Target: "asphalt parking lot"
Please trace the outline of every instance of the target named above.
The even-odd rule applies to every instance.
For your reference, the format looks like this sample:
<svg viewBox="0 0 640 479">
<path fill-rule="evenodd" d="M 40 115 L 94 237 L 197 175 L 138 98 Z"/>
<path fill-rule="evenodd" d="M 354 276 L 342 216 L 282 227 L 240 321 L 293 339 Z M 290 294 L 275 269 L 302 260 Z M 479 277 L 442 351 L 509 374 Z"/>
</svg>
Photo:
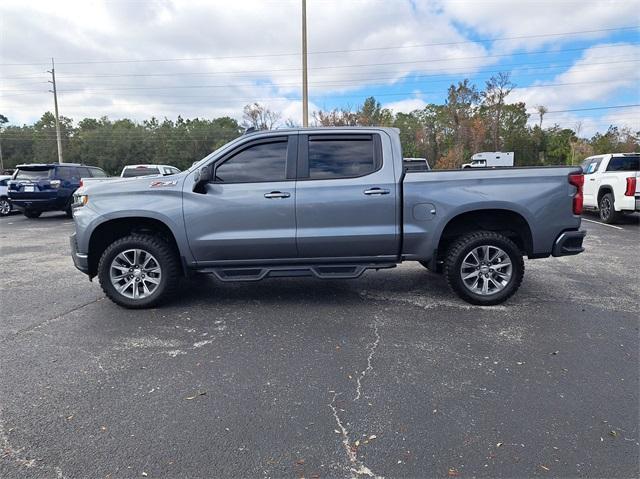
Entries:
<svg viewBox="0 0 640 479">
<path fill-rule="evenodd" d="M 62 215 L 48 213 L 35 221 L 16 215 L 0 219 L 1 272 L 0 291 L 0 477 L 368 477 L 638 477 L 639 441 L 638 354 L 640 281 L 638 216 L 615 228 L 585 221 L 587 252 L 577 257 L 527 261 L 525 280 L 519 293 L 505 305 L 486 308 L 471 306 L 452 296 L 443 279 L 411 263 L 352 281 L 285 279 L 226 285 L 204 276 L 185 284 L 178 300 L 159 309 L 129 312 L 106 300 L 99 286 L 74 269 L 68 253 L 68 237 L 74 225 Z"/>
</svg>

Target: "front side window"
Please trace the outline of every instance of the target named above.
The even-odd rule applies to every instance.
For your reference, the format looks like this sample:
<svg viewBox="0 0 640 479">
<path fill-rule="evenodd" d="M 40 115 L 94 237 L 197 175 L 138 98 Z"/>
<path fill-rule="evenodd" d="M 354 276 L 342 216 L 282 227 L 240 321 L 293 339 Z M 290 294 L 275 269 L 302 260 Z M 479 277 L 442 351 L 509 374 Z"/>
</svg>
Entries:
<svg viewBox="0 0 640 479">
<path fill-rule="evenodd" d="M 102 170 L 98 168 L 90 168 L 90 170 L 92 177 L 105 177 L 107 176 L 105 172 Z"/>
<path fill-rule="evenodd" d="M 587 174 L 592 174 L 596 172 L 601 162 L 602 158 L 598 157 L 599 158 L 593 158 L 587 159 L 583 162 L 582 166 L 584 174 L 589 175 Z"/>
<path fill-rule="evenodd" d="M 627 156 L 612 157 L 607 167 L 607 171 L 640 171 L 640 155 L 631 155 Z"/>
<path fill-rule="evenodd" d="M 287 140 L 255 144 L 242 150 L 218 166 L 215 171 L 215 181 L 219 183 L 249 183 L 286 181 Z"/>
<path fill-rule="evenodd" d="M 330 179 L 359 177 L 374 172 L 376 168 L 373 140 L 371 136 L 355 139 L 339 139 L 333 138 L 323 139 L 322 136 L 308 138 L 309 179 Z"/>
</svg>

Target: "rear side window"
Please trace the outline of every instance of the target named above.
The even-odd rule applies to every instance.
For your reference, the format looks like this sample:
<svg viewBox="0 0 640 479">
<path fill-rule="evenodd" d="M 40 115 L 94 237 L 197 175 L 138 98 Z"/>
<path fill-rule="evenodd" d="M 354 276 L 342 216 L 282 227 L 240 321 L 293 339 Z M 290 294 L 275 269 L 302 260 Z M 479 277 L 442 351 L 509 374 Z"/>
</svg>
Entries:
<svg viewBox="0 0 640 479">
<path fill-rule="evenodd" d="M 630 156 L 620 156 L 611 158 L 607 167 L 607 171 L 640 171 L 640 155 Z"/>
<path fill-rule="evenodd" d="M 284 181 L 286 178 L 287 140 L 255 144 L 239 152 L 217 167 L 215 171 L 215 181 L 221 183 L 247 183 L 279 181 Z"/>
<path fill-rule="evenodd" d="M 79 176 L 82 178 L 87 178 L 91 176 L 89 168 L 83 167 L 79 167 L 78 170 Z"/>
<path fill-rule="evenodd" d="M 596 172 L 597 171 L 602 160 L 602 156 L 597 158 L 586 159 L 583 163 L 582 166 L 584 174 L 592 174 Z"/>
<path fill-rule="evenodd" d="M 70 180 L 74 178 L 79 178 L 79 170 L 75 167 L 58 167 L 56 175 L 58 179 L 65 180 Z"/>
<path fill-rule="evenodd" d="M 105 172 L 102 170 L 98 168 L 89 168 L 90 172 L 92 177 L 105 177 L 107 176 Z"/>
<path fill-rule="evenodd" d="M 373 137 L 369 135 L 341 139 L 336 137 L 325 137 L 320 135 L 309 137 L 308 145 L 309 179 L 326 179 L 349 178 L 363 176 L 373 172 L 377 169 Z"/>
<path fill-rule="evenodd" d="M 2 179 L 4 180 L 0 180 L 0 186 L 7 186 L 8 180 L 6 179 Z"/>
<path fill-rule="evenodd" d="M 153 175 L 159 175 L 160 173 L 159 168 L 147 167 L 136 167 L 132 168 L 125 168 L 121 176 L 125 178 L 131 177 L 135 177 Z"/>
<path fill-rule="evenodd" d="M 14 178 L 14 179 L 19 180 L 35 180 L 48 179 L 52 177 L 53 172 L 53 168 L 42 168 L 38 169 L 18 169 Z"/>
</svg>

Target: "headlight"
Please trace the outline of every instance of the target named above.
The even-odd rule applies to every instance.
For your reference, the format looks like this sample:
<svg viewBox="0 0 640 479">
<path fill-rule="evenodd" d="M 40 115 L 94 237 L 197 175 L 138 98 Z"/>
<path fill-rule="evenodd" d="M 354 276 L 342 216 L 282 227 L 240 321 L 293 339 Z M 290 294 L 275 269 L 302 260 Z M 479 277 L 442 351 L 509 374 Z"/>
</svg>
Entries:
<svg viewBox="0 0 640 479">
<path fill-rule="evenodd" d="M 75 199 L 73 206 L 75 207 L 79 207 L 83 206 L 87 204 L 89 200 L 89 196 L 85 194 L 81 194 L 79 195 L 74 195 Z"/>
</svg>

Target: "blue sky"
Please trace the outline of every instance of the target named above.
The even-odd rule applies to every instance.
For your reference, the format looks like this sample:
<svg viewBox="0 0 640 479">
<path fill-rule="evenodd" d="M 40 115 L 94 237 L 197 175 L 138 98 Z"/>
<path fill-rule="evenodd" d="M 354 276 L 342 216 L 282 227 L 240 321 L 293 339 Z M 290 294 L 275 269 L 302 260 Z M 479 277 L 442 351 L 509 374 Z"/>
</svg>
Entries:
<svg viewBox="0 0 640 479">
<path fill-rule="evenodd" d="M 579 129 L 586 136 L 606 129 L 610 123 L 640 130 L 640 107 L 576 111 L 581 109 L 640 104 L 640 0 L 534 0 L 515 2 L 504 0 L 308 0 L 310 110 L 358 106 L 367 96 L 374 96 L 386 107 L 406 112 L 432 102 L 443 103 L 448 85 L 469 77 L 481 90 L 487 77 L 500 71 L 510 72 L 517 87 L 507 100 L 524 101 L 531 112 L 540 104 L 550 111 L 544 122 Z M 300 0 L 261 0 L 238 2 L 194 0 L 72 0 L 61 2 L 5 0 L 0 6 L 0 110 L 14 123 L 32 122 L 53 106 L 48 82 L 51 56 L 56 59 L 61 114 L 77 120 L 86 117 L 135 118 L 213 117 L 227 115 L 240 119 L 243 105 L 256 101 L 282 113 L 282 118 L 301 123 L 300 80 Z"/>
</svg>

